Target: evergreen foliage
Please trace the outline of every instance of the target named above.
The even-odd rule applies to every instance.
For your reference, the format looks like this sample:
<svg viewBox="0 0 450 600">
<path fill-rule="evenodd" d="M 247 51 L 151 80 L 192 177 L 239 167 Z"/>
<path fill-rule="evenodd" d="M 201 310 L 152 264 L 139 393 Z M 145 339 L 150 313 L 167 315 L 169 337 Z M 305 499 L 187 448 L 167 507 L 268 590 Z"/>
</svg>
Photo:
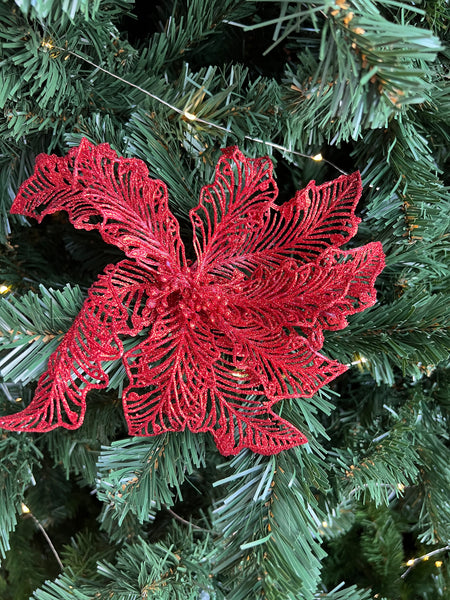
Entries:
<svg viewBox="0 0 450 600">
<path fill-rule="evenodd" d="M 8 211 L 20 185 L 30 175 L 39 152 L 63 154 L 85 137 L 95 143 L 108 142 L 120 155 L 144 159 L 152 177 L 164 180 L 188 250 L 191 237 L 188 210 L 197 205 L 201 186 L 211 182 L 220 147 L 236 144 L 249 156 L 272 155 L 282 201 L 313 179 L 321 182 L 360 169 L 365 192 L 358 208 L 362 221 L 353 245 L 381 240 L 388 264 L 377 281 L 378 301 L 370 310 L 351 316 L 347 329 L 327 333 L 323 352 L 351 366 L 348 372 L 311 398 L 287 401 L 275 409 L 307 434 L 309 444 L 272 457 L 245 451 L 230 459 L 220 456 L 208 436 L 186 432 L 149 438 L 128 438 L 119 402 L 127 374 L 121 364 L 105 365 L 111 383 L 106 391 L 92 391 L 82 428 L 35 435 L 2 431 L 0 443 L 0 597 L 5 600 L 127 599 L 266 600 L 444 600 L 450 596 L 450 483 L 449 244 L 450 204 L 448 178 L 450 105 L 447 1 L 357 0 L 288 1 L 282 0 L 163 0 L 156 5 L 140 0 L 0 0 L 0 315 L 0 409 L 4 415 L 27 406 L 47 360 L 78 313 L 90 284 L 105 265 L 123 256 L 93 233 L 74 230 L 62 214 L 49 215 L 40 226 Z M 46 532 L 62 562 L 62 572 L 42 530 Z M 320 152 L 326 160 L 311 160 Z"/>
</svg>

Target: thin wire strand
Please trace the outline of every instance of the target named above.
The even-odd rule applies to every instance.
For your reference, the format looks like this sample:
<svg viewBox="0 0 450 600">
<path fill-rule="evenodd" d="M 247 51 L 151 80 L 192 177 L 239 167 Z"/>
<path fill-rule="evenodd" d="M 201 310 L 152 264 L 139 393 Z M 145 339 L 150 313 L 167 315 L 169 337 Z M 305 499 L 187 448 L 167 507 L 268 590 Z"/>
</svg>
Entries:
<svg viewBox="0 0 450 600">
<path fill-rule="evenodd" d="M 192 122 L 197 122 L 212 128 L 234 135 L 233 131 L 225 127 L 190 114 L 186 110 L 182 110 L 143 88 L 108 70 L 79 54 L 70 50 L 54 45 L 49 42 L 43 42 L 42 45 L 50 49 L 55 49 L 70 55 L 89 64 L 95 68 L 131 87 L 136 89 L 160 103 L 166 106 L 187 119 Z M 262 144 L 287 153 L 317 161 L 313 156 L 302 153 L 271 142 L 245 135 L 244 138 L 250 141 Z M 327 159 L 322 157 L 319 161 L 326 163 L 341 173 L 347 175 L 348 173 Z"/>
<path fill-rule="evenodd" d="M 176 513 L 169 507 L 166 504 L 164 507 L 170 515 L 172 515 L 175 519 L 197 531 L 202 531 L 208 533 L 218 533 L 208 529 L 199 526 L 188 521 Z"/>
<path fill-rule="evenodd" d="M 408 574 L 416 565 L 424 560 L 426 560 L 430 557 L 448 550 L 450 550 L 450 545 L 447 545 L 447 546 L 437 549 L 419 557 L 414 559 L 413 560 L 412 565 L 411 563 L 409 567 L 401 576 L 401 578 L 405 578 Z"/>
<path fill-rule="evenodd" d="M 23 513 L 25 517 L 26 515 L 30 516 L 38 527 L 44 536 L 62 571 L 65 568 L 52 542 L 45 529 L 40 522 L 31 511 L 27 508 L 27 510 Z"/>
</svg>

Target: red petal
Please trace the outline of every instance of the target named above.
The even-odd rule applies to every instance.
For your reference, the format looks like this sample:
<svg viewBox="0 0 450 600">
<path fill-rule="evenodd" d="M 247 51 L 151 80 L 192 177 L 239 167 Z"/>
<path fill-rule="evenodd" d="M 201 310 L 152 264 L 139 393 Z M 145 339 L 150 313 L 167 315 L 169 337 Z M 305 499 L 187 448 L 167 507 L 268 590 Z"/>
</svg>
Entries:
<svg viewBox="0 0 450 600">
<path fill-rule="evenodd" d="M 147 339 L 124 355 L 124 361 L 130 382 L 123 395 L 124 410 L 130 434 L 135 435 L 152 435 L 168 431 L 181 431 L 187 426 L 194 431 L 205 431 L 204 424 L 206 416 L 208 388 L 214 385 L 212 373 L 212 365 L 218 354 L 211 333 L 199 323 L 195 331 L 180 317 L 180 313 L 167 306 L 166 311 L 158 316 Z"/>
<path fill-rule="evenodd" d="M 290 250 L 303 262 L 314 260 L 329 246 L 340 247 L 355 235 L 360 219 L 354 215 L 355 208 L 361 196 L 362 186 L 359 171 L 348 175 L 343 175 L 332 181 L 316 186 L 315 181 L 309 182 L 306 188 L 296 193 L 295 197 L 280 208 L 280 217 L 277 221 L 277 225 L 271 229 L 276 235 L 270 235 L 266 241 L 285 253 Z"/>
<path fill-rule="evenodd" d="M 222 348 L 223 352 L 220 359 L 214 365 L 214 375 L 216 384 L 213 389 L 210 398 L 211 407 L 207 430 L 213 434 L 217 446 L 220 452 L 225 455 L 234 455 L 244 448 L 263 454 L 274 454 L 284 450 L 307 442 L 306 437 L 294 426 L 274 413 L 271 408 L 274 401 L 265 397 L 260 381 L 247 368 L 245 362 L 240 369 L 231 358 L 227 358 L 230 354 L 226 347 L 226 340 L 222 338 Z"/>
<path fill-rule="evenodd" d="M 305 305 L 315 304 L 319 309 L 315 326 L 331 330 L 344 329 L 348 324 L 346 316 L 362 311 L 376 303 L 376 291 L 374 287 L 375 280 L 385 265 L 384 255 L 381 243 L 374 242 L 346 252 L 330 248 L 321 256 L 317 266 L 326 274 L 325 278 L 328 282 L 322 281 L 321 289 L 316 284 L 316 291 L 311 288 L 303 298 Z"/>
<path fill-rule="evenodd" d="M 243 373 L 221 355 L 220 348 L 208 330 L 199 319 L 194 329 L 175 314 L 168 311 L 159 317 L 147 339 L 125 355 L 126 368 L 131 383 L 124 393 L 124 410 L 130 434 L 147 436 L 189 428 L 192 432 L 212 432 L 219 449 L 224 455 L 235 454 L 245 447 L 261 453 L 271 454 L 306 442 L 306 438 L 293 426 L 273 413 L 270 408 L 271 403 L 254 390 L 261 384 L 253 376 Z M 253 394 L 254 400 L 249 399 L 249 394 Z"/>
<path fill-rule="evenodd" d="M 107 143 L 96 146 L 84 138 L 79 147 L 72 149 L 65 158 L 42 154 L 37 157 L 34 175 L 22 184 L 10 212 L 33 216 L 40 222 L 45 215 L 62 210 L 67 212 L 70 220 L 75 227 L 89 230 L 97 229 L 107 243 L 114 244 L 124 251 L 126 255 L 153 266 L 169 262 L 174 270 L 184 259 L 184 250 L 179 234 L 178 223 L 169 210 L 166 186 L 162 181 L 149 179 L 147 166 L 140 160 L 119 158 Z"/>
<path fill-rule="evenodd" d="M 274 201 L 278 194 L 278 189 L 272 175 L 272 162 L 267 158 L 248 159 L 235 147 L 225 149 L 217 164 L 214 183 L 202 188 L 198 207 L 189 212 L 194 231 L 194 245 L 198 259 L 198 270 L 212 272 L 221 265 L 236 262 L 241 264 L 242 256 L 248 252 L 253 253 L 256 246 L 264 241 L 259 232 L 269 217 L 271 208 L 275 208 Z"/>
<path fill-rule="evenodd" d="M 229 337 L 229 341 L 222 343 L 222 351 L 232 355 L 235 367 L 242 373 L 242 385 L 246 384 L 245 377 L 249 379 L 247 387 L 257 389 L 258 385 L 262 385 L 271 405 L 282 399 L 290 398 L 311 397 L 319 389 L 347 370 L 346 366 L 328 358 L 316 351 L 307 340 L 293 330 L 287 331 L 281 327 L 277 329 L 263 328 L 259 325 L 233 330 Z"/>
<path fill-rule="evenodd" d="M 124 410 L 130 434 L 147 436 L 189 428 L 193 432 L 212 432 L 220 451 L 226 455 L 235 454 L 245 447 L 264 454 L 271 454 L 306 442 L 306 438 L 292 425 L 274 414 L 270 407 L 278 398 L 266 399 L 262 391 L 262 383 L 275 397 L 279 392 L 285 397 L 299 396 L 298 389 L 294 390 L 293 385 L 298 384 L 301 375 L 303 390 L 309 385 L 309 394 L 346 368 L 309 350 L 287 357 L 281 338 L 277 356 L 274 351 L 266 361 L 260 355 L 262 347 L 251 347 L 257 356 L 256 362 L 242 359 L 242 367 L 230 358 L 234 348 L 217 331 L 214 340 L 207 326 L 199 319 L 193 328 L 178 315 L 168 311 L 159 317 L 147 339 L 125 355 L 126 368 L 131 383 L 124 393 Z"/>
<path fill-rule="evenodd" d="M 222 287 L 227 298 L 230 315 L 228 321 L 234 327 L 256 329 L 261 326 L 261 334 L 267 329 L 277 330 L 283 327 L 288 327 L 304 325 L 308 324 L 311 316 L 307 306 L 305 308 L 302 296 L 310 287 L 313 276 L 314 264 L 309 264 L 298 267 L 294 261 L 284 261 L 280 267 L 274 268 L 268 268 L 258 267 L 249 278 L 240 280 L 236 283 L 232 280 Z"/>
<path fill-rule="evenodd" d="M 303 262 L 314 260 L 330 245 L 339 246 L 348 241 L 356 232 L 360 219 L 355 216 L 354 211 L 361 194 L 361 181 L 359 173 L 344 175 L 333 181 L 317 186 L 313 180 L 290 201 L 277 208 L 274 203 L 278 192 L 272 176 L 272 163 L 269 158 L 248 159 L 234 147 L 226 150 L 217 165 L 214 183 L 202 189 L 199 206 L 190 213 L 194 231 L 194 244 L 197 252 L 199 272 L 206 270 L 218 276 L 231 278 L 235 270 L 254 269 L 257 265 L 278 266 L 287 258 L 294 258 Z"/>
<path fill-rule="evenodd" d="M 350 251 L 342 251 L 332 247 L 325 251 L 318 261 L 297 267 L 292 262 L 277 269 L 256 269 L 251 278 L 240 283 L 240 293 L 233 296 L 234 310 L 230 321 L 240 327 L 250 323 L 263 327 L 311 327 L 337 330 L 347 326 L 346 316 L 366 309 L 374 304 L 376 300 L 375 280 L 384 267 L 384 254 L 380 243 L 371 243 Z"/>
<path fill-rule="evenodd" d="M 93 388 L 105 388 L 108 384 L 108 377 L 103 369 L 102 362 L 119 359 L 122 354 L 122 345 L 118 335 L 123 334 L 134 334 L 148 324 L 149 313 L 142 301 L 144 292 L 151 284 L 146 274 L 131 261 L 125 260 L 115 266 L 109 265 L 90 289 L 88 297 L 73 324 L 54 353 L 50 357 L 47 371 L 40 377 L 34 398 L 30 405 L 21 412 L 0 418 L 0 428 L 12 430 L 33 431 L 48 431 L 60 426 L 70 429 L 77 429 L 82 423 L 84 418 L 86 393 Z"/>
<path fill-rule="evenodd" d="M 241 410 L 236 410 L 224 403 L 220 427 L 212 432 L 219 451 L 225 456 L 238 454 L 242 449 L 247 448 L 258 453 L 268 455 L 276 454 L 284 450 L 306 443 L 308 439 L 290 423 L 269 410 L 261 418 L 246 414 Z"/>
</svg>

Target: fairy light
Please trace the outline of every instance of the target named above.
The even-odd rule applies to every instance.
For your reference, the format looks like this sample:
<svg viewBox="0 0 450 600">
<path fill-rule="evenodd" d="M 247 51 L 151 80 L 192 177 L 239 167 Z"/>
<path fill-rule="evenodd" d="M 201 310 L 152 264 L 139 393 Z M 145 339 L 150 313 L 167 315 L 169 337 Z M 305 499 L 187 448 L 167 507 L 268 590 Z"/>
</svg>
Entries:
<svg viewBox="0 0 450 600">
<path fill-rule="evenodd" d="M 360 366 L 369 362 L 367 358 L 363 356 L 360 356 L 358 359 L 348 364 L 348 366 Z"/>
<path fill-rule="evenodd" d="M 450 545 L 444 546 L 446 547 L 439 548 L 419 557 L 410 559 L 405 563 L 408 568 L 401 576 L 403 580 L 408 574 L 418 563 L 428 561 L 430 557 L 443 552 L 450 550 Z M 435 560 L 434 565 L 439 569 L 443 564 L 443 560 Z"/>
<path fill-rule="evenodd" d="M 0 294 L 5 294 L 10 291 L 11 287 L 3 284 L 4 285 L 0 285 Z"/>
<path fill-rule="evenodd" d="M 52 542 L 45 529 L 37 518 L 33 514 L 27 505 L 23 501 L 21 504 L 21 510 L 22 514 L 31 517 L 34 522 L 44 536 L 60 567 L 62 569 L 64 568 L 63 564 Z"/>
<path fill-rule="evenodd" d="M 185 110 L 183 113 L 183 116 L 190 121 L 194 121 L 197 120 L 197 116 L 196 115 L 189 112 Z"/>
<path fill-rule="evenodd" d="M 50 39 L 45 39 L 41 42 L 41 46 L 46 48 L 50 50 L 50 49 L 54 49 L 55 47 L 51 41 Z"/>
<path fill-rule="evenodd" d="M 29 508 L 22 502 L 21 505 L 21 510 L 22 514 L 29 514 L 31 512 Z"/>
<path fill-rule="evenodd" d="M 233 134 L 232 130 L 217 124 L 198 117 L 188 111 L 180 109 L 145 89 L 104 68 L 90 60 L 70 50 L 54 45 L 49 41 L 44 40 L 40 45 L 47 48 L 58 50 L 66 54 L 65 60 L 70 55 L 89 64 L 98 70 L 136 89 L 179 114 L 184 118 L 191 122 L 196 122 L 227 133 Z M 257 138 L 246 135 L 243 138 L 254 142 L 261 143 L 275 149 L 318 162 L 322 161 L 330 165 L 344 175 L 348 175 L 348 173 L 330 161 L 326 159 L 319 153 L 314 156 L 302 153 L 280 145 Z"/>
</svg>

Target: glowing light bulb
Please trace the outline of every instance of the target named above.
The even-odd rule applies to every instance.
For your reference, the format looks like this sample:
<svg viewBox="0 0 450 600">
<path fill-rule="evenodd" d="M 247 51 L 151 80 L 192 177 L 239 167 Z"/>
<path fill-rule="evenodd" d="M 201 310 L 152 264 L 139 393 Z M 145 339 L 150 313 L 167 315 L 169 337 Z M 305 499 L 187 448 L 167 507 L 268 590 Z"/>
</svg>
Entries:
<svg viewBox="0 0 450 600">
<path fill-rule="evenodd" d="M 442 567 L 443 563 L 443 561 L 439 560 L 434 562 L 435 566 L 439 568 Z"/>
<path fill-rule="evenodd" d="M 3 284 L 4 285 L 0 285 L 0 294 L 4 294 L 11 290 L 10 286 L 7 286 Z"/>
<path fill-rule="evenodd" d="M 187 119 L 191 121 L 193 121 L 197 119 L 196 115 L 191 113 L 187 111 L 184 111 L 183 114 L 183 116 Z"/>
<path fill-rule="evenodd" d="M 413 559 L 409 559 L 406 563 L 407 566 L 413 566 L 415 562 L 415 560 Z"/>
<path fill-rule="evenodd" d="M 21 508 L 22 514 L 27 514 L 31 512 L 29 508 L 22 502 L 21 504 Z"/>
<path fill-rule="evenodd" d="M 41 42 L 41 46 L 46 48 L 49 49 L 53 49 L 54 47 L 51 41 L 52 40 L 46 39 L 48 40 L 44 40 Z"/>
<path fill-rule="evenodd" d="M 323 155 L 322 157 L 321 153 L 320 153 L 316 154 L 317 155 L 311 157 L 312 159 L 313 160 L 318 162 L 323 160 Z"/>
</svg>

